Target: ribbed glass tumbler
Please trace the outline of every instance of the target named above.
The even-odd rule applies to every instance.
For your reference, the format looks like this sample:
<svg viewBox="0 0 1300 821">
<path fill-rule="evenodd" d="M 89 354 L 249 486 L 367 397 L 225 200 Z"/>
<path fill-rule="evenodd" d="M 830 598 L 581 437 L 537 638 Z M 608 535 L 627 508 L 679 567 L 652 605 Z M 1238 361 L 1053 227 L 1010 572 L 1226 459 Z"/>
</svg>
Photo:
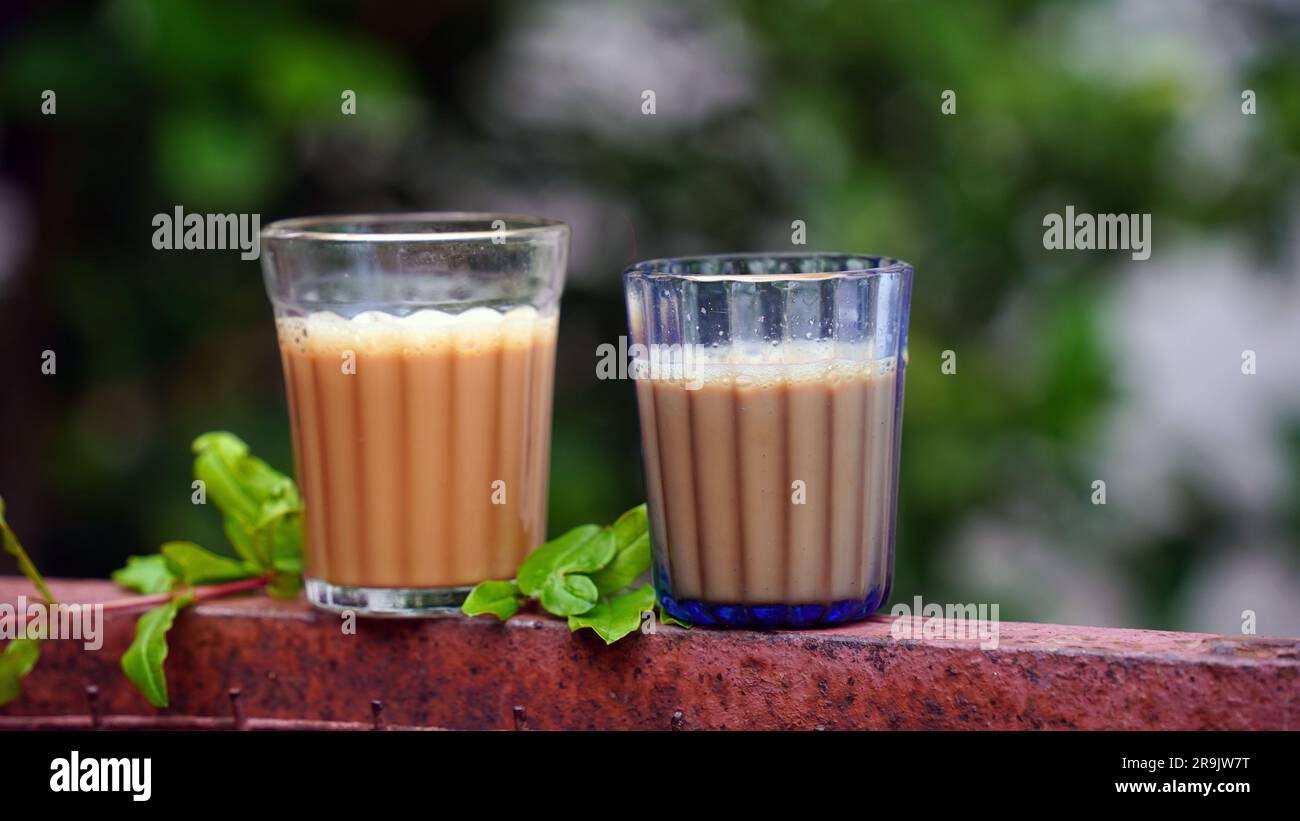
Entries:
<svg viewBox="0 0 1300 821">
<path fill-rule="evenodd" d="M 545 540 L 553 380 L 559 303 L 565 273 L 569 228 L 552 220 L 492 213 L 415 213 L 302 218 L 273 223 L 263 233 L 265 279 L 278 330 L 298 478 L 304 503 L 305 585 L 308 600 L 319 607 L 375 615 L 408 616 L 454 614 L 472 586 L 485 579 L 509 578 L 530 551 Z"/>
<path fill-rule="evenodd" d="M 902 261 L 874 256 L 834 254 L 767 254 L 667 259 L 638 263 L 624 272 L 654 555 L 654 578 L 659 601 L 671 616 L 700 625 L 770 628 L 834 624 L 865 618 L 886 602 L 892 579 L 901 416 L 912 267 Z"/>
</svg>

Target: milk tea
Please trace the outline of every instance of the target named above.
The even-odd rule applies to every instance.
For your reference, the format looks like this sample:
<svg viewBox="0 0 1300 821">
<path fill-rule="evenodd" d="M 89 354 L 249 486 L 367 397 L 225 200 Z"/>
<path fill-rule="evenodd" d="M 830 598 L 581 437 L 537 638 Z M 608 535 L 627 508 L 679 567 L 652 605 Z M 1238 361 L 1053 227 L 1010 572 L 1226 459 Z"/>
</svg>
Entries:
<svg viewBox="0 0 1300 821">
<path fill-rule="evenodd" d="M 375 588 L 458 588 L 491 578 L 511 578 L 527 553 L 545 539 L 556 318 L 527 307 L 504 313 L 481 307 L 457 314 L 421 310 L 403 317 L 371 310 L 349 319 L 328 312 L 277 320 L 290 412 L 296 466 L 304 502 L 306 576 L 336 585 Z"/>
<path fill-rule="evenodd" d="M 801 364 L 733 365 L 697 361 L 695 371 L 680 378 L 642 378 L 637 383 L 650 510 L 660 512 L 652 524 L 660 557 L 665 555 L 674 598 L 746 605 L 827 603 L 862 599 L 885 583 L 893 522 L 899 392 L 893 361 L 834 360 Z"/>
</svg>

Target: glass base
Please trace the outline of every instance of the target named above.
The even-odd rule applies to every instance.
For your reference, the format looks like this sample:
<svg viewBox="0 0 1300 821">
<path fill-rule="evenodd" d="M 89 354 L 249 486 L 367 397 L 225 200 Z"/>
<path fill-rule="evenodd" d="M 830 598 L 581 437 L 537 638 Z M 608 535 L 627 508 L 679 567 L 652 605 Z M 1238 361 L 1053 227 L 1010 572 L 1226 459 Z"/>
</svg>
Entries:
<svg viewBox="0 0 1300 821">
<path fill-rule="evenodd" d="M 323 580 L 307 578 L 305 582 L 306 598 L 315 606 L 336 612 L 349 611 L 368 616 L 415 617 L 433 617 L 459 615 L 461 605 L 472 588 L 468 586 L 444 588 L 385 588 L 336 585 Z"/>
<path fill-rule="evenodd" d="M 874 588 L 864 599 L 845 600 L 826 603 L 796 604 L 746 604 L 711 602 L 687 599 L 676 599 L 660 588 L 657 592 L 658 601 L 667 613 L 677 619 L 701 626 L 729 628 L 772 629 L 805 628 L 836 625 L 865 619 L 878 610 L 884 601 L 883 591 Z"/>
</svg>

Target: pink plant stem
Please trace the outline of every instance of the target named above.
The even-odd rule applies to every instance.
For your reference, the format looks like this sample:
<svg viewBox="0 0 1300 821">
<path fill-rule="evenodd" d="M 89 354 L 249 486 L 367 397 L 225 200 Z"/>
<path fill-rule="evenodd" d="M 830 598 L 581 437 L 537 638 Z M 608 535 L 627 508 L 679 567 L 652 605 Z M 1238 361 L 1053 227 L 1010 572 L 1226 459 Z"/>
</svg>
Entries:
<svg viewBox="0 0 1300 821">
<path fill-rule="evenodd" d="M 205 600 L 220 598 L 261 588 L 268 584 L 271 578 L 264 576 L 213 585 L 194 587 L 189 589 L 192 601 L 196 603 Z M 125 612 L 150 608 L 164 604 L 186 592 L 182 591 L 129 597 L 102 602 L 104 612 Z"/>
</svg>

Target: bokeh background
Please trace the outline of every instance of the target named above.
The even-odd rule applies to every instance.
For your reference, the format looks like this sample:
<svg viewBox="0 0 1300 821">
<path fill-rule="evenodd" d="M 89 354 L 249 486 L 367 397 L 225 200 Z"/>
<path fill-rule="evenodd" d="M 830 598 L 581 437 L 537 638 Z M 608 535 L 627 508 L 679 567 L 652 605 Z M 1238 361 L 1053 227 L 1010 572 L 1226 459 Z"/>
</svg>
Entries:
<svg viewBox="0 0 1300 821">
<path fill-rule="evenodd" d="M 159 212 L 254 212 L 271 219 L 308 214 L 403 210 L 496 210 L 559 217 L 575 228 L 558 367 L 550 509 L 552 534 L 584 521 L 605 521 L 643 498 L 632 384 L 596 380 L 596 348 L 625 332 L 618 271 L 634 260 L 686 253 L 791 249 L 791 222 L 805 221 L 809 249 L 889 253 L 916 264 L 894 601 L 999 602 L 1003 619 L 1238 632 L 1249 609 L 1260 633 L 1300 635 L 1300 3 L 1272 0 L 925 2 L 484 2 L 265 3 L 240 0 L 118 0 L 87 5 L 7 0 L 0 10 L 0 485 L 12 523 L 47 573 L 98 576 L 173 537 L 223 545 L 213 512 L 190 504 L 189 441 L 206 429 L 231 429 L 286 472 L 292 463 L 276 345 L 258 266 L 229 251 L 155 252 L 150 219 Z M 1152 256 L 1042 249 L 1042 216 L 1070 204 L 1081 212 L 1152 213 Z M 357 115 L 341 114 L 342 91 L 356 91 Z M 57 375 L 39 371 L 45 349 L 57 352 Z M 957 374 L 940 373 L 942 351 L 956 352 Z M 55 115 L 40 113 L 43 90 L 57 92 Z M 1106 505 L 1091 503 L 1095 479 L 1107 482 Z M 940 113 L 943 91 L 956 92 L 956 114 Z M 656 92 L 656 114 L 642 114 L 642 91 Z M 1242 374 L 1244 350 L 1256 352 L 1257 373 Z M 1241 112 L 1245 89 L 1256 93 L 1256 114 Z"/>
</svg>

